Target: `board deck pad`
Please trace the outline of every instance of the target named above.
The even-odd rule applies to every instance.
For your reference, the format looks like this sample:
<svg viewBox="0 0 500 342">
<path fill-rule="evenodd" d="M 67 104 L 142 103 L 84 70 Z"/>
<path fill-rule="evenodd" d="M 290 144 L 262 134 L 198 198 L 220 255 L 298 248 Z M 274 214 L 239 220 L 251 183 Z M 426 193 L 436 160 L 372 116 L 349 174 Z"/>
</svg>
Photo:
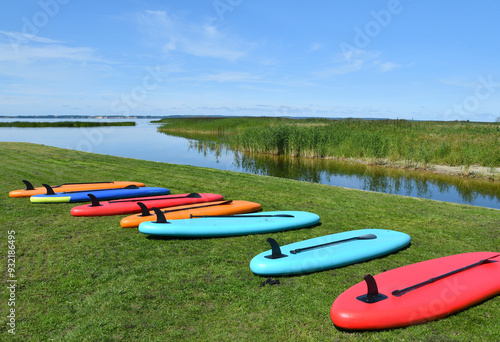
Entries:
<svg viewBox="0 0 500 342">
<path fill-rule="evenodd" d="M 153 187 L 138 187 L 132 185 L 124 188 L 91 190 L 73 191 L 50 194 L 44 194 L 34 195 L 29 198 L 32 203 L 63 203 L 86 202 L 92 201 L 88 194 L 94 195 L 99 200 L 106 200 L 144 196 L 166 195 L 170 193 L 169 189 Z"/>
<path fill-rule="evenodd" d="M 333 323 L 340 328 L 352 330 L 369 330 L 395 328 L 424 323 L 443 318 L 486 300 L 500 293 L 500 252 L 474 252 L 448 256 L 416 263 L 391 270 L 373 276 L 379 297 L 371 296 L 367 302 L 368 282 L 360 282 L 344 292 L 333 302 L 330 313 Z"/>
<path fill-rule="evenodd" d="M 136 203 L 140 202 L 143 203 L 146 208 L 150 209 L 154 207 L 163 208 L 200 203 L 223 200 L 223 195 L 204 193 L 191 193 L 189 194 L 164 195 L 134 198 L 121 199 L 101 202 L 97 205 L 90 204 L 80 205 L 71 209 L 71 214 L 74 216 L 99 216 L 118 215 L 138 213 L 141 213 L 141 207 Z"/>
<path fill-rule="evenodd" d="M 54 192 L 76 191 L 85 190 L 107 189 L 116 188 L 122 188 L 130 185 L 134 185 L 140 187 L 145 187 L 144 183 L 137 182 L 121 181 L 113 181 L 111 182 L 99 182 L 77 183 L 68 183 L 59 185 L 51 186 Z M 30 197 L 34 195 L 41 194 L 46 194 L 47 190 L 45 187 L 33 187 L 31 183 L 28 181 L 23 180 L 27 186 L 27 189 L 22 189 L 10 191 L 9 194 L 10 197 Z"/>
<path fill-rule="evenodd" d="M 240 200 L 231 200 L 229 201 L 217 201 L 205 203 L 201 203 L 165 208 L 162 211 L 167 220 L 189 219 L 193 215 L 231 215 L 257 212 L 263 209 L 259 203 Z M 120 223 L 123 228 L 134 228 L 139 226 L 143 222 L 156 221 L 156 214 L 152 209 L 149 216 L 145 216 L 141 214 L 131 215 L 122 219 Z"/>
<path fill-rule="evenodd" d="M 288 275 L 315 272 L 340 267 L 386 255 L 401 249 L 410 243 L 411 237 L 404 233 L 390 230 L 378 229 L 360 229 L 323 236 L 297 242 L 280 247 L 281 257 L 272 257 L 272 250 L 260 253 L 251 260 L 250 268 L 254 274 L 265 276 Z"/>
<path fill-rule="evenodd" d="M 265 212 L 237 215 L 206 217 L 191 219 L 184 219 L 168 221 L 168 223 L 144 222 L 139 225 L 139 232 L 146 234 L 164 236 L 191 237 L 209 237 L 230 236 L 254 234 L 266 233 L 301 228 L 317 224 L 320 220 L 319 216 L 313 213 L 298 211 L 274 211 L 270 212 Z"/>
</svg>

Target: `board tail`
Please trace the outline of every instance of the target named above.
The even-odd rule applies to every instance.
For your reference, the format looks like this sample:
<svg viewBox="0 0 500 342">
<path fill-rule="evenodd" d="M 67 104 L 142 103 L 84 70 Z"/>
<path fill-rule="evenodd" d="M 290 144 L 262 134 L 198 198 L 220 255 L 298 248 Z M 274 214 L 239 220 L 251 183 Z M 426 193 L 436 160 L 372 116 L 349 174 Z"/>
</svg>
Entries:
<svg viewBox="0 0 500 342">
<path fill-rule="evenodd" d="M 22 181 L 26 186 L 26 190 L 32 190 L 36 189 L 34 187 L 30 182 L 26 180 L 22 180 Z"/>
<path fill-rule="evenodd" d="M 277 241 L 271 238 L 269 238 L 266 240 L 271 246 L 272 250 L 272 254 L 270 255 L 266 255 L 265 258 L 271 259 L 275 259 L 287 257 L 287 255 L 283 254 Z"/>
<path fill-rule="evenodd" d="M 46 195 L 55 195 L 55 193 L 51 186 L 47 184 L 42 184 L 46 189 L 47 190 Z"/>
<path fill-rule="evenodd" d="M 141 214 L 138 216 L 143 217 L 151 216 L 152 215 L 149 210 L 145 204 L 141 202 L 137 202 L 137 203 L 141 209 Z"/>
<path fill-rule="evenodd" d="M 159 208 L 155 207 L 151 208 L 154 210 L 157 217 L 156 223 L 171 223 L 167 221 L 164 214 L 163 213 Z"/>
<path fill-rule="evenodd" d="M 387 296 L 382 294 L 378 292 L 378 287 L 376 282 L 373 276 L 369 274 L 365 274 L 363 277 L 367 285 L 367 294 L 360 296 L 356 297 L 356 299 L 369 304 L 375 303 L 384 300 L 388 298 Z"/>
<path fill-rule="evenodd" d="M 88 195 L 88 196 L 91 200 L 91 207 L 101 206 L 100 202 L 99 201 L 96 196 L 90 193 L 86 195 Z"/>
</svg>

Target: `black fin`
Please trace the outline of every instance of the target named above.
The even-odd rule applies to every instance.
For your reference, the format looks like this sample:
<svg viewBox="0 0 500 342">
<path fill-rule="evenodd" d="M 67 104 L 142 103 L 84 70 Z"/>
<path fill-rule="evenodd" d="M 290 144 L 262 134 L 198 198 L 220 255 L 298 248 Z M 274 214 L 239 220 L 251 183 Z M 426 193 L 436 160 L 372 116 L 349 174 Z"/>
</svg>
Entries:
<svg viewBox="0 0 500 342">
<path fill-rule="evenodd" d="M 91 199 L 91 203 L 92 201 L 91 207 L 100 206 L 102 205 L 100 203 L 96 196 L 90 193 L 86 195 L 89 195 L 87 196 Z"/>
<path fill-rule="evenodd" d="M 50 185 L 45 184 L 41 184 L 47 189 L 46 195 L 55 195 L 55 193 Z"/>
<path fill-rule="evenodd" d="M 151 208 L 154 210 L 157 218 L 156 223 L 170 223 L 166 220 L 165 216 L 162 211 L 158 208 L 156 207 Z"/>
<path fill-rule="evenodd" d="M 198 193 L 190 193 L 190 194 L 185 197 L 187 198 L 201 198 L 202 196 Z"/>
<path fill-rule="evenodd" d="M 150 216 L 152 215 L 149 210 L 144 203 L 140 202 L 137 202 L 141 209 L 141 214 L 139 216 L 143 217 Z"/>
<path fill-rule="evenodd" d="M 34 188 L 32 184 L 28 181 L 26 180 L 22 180 L 22 181 L 26 186 L 26 190 L 34 190 Z"/>
<path fill-rule="evenodd" d="M 279 245 L 276 240 L 272 239 L 273 238 L 269 238 L 266 240 L 271 246 L 272 250 L 272 254 L 270 255 L 265 256 L 265 258 L 272 259 L 276 259 L 286 257 L 288 256 L 282 253 Z"/>
<path fill-rule="evenodd" d="M 129 185 L 125 187 L 123 188 L 125 189 L 138 189 L 140 188 L 136 185 Z"/>
<path fill-rule="evenodd" d="M 363 277 L 367 285 L 367 294 L 361 296 L 355 297 L 359 300 L 366 303 L 370 304 L 378 302 L 387 299 L 388 297 L 378 292 L 378 287 L 376 282 L 373 276 L 369 274 L 365 274 Z"/>
</svg>

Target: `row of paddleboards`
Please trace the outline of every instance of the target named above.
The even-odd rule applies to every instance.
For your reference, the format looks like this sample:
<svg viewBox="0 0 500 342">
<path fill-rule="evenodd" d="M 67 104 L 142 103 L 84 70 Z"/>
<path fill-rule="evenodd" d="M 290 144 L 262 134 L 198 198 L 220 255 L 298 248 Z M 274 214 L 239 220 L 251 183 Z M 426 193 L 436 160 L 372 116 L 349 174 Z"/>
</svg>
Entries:
<svg viewBox="0 0 500 342">
<path fill-rule="evenodd" d="M 214 237 L 269 233 L 312 226 L 321 222 L 317 214 L 301 211 L 277 211 L 261 212 L 260 204 L 246 201 L 228 200 L 217 194 L 195 193 L 171 195 L 168 189 L 145 187 L 143 183 L 121 182 L 67 184 L 35 188 L 23 180 L 28 187 L 24 190 L 17 190 L 10 193 L 11 197 L 29 197 L 33 203 L 90 202 L 70 209 L 73 216 L 97 216 L 133 214 L 121 219 L 120 225 L 125 228 L 138 227 L 141 233 L 156 236 L 187 237 Z M 402 327 L 426 322 L 442 318 L 492 297 L 500 293 L 500 253 L 486 252 L 474 252 L 443 257 L 397 268 L 374 276 L 366 274 L 360 282 L 344 292 L 333 302 L 330 312 L 331 319 L 337 327 L 350 330 L 372 330 Z M 407 247 L 411 241 L 410 236 L 404 233 L 385 229 L 361 229 L 327 235 L 280 246 L 278 241 L 268 237 L 269 249 L 255 256 L 250 262 L 250 270 L 258 276 L 288 276 L 316 272 L 346 266 L 384 256 Z"/>
</svg>

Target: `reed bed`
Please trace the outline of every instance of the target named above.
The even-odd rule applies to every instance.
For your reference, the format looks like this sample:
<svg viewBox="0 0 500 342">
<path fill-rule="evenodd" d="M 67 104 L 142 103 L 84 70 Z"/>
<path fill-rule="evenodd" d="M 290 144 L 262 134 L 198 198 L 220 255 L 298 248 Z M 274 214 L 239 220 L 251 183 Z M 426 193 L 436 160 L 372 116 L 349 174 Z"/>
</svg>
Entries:
<svg viewBox="0 0 500 342">
<path fill-rule="evenodd" d="M 34 128 L 55 127 L 89 127 L 112 126 L 135 126 L 135 122 L 93 122 L 71 121 L 45 122 L 31 122 L 16 121 L 12 122 L 0 122 L 0 127 L 10 127 L 29 128 L 36 127 Z"/>
<path fill-rule="evenodd" d="M 408 164 L 438 164 L 454 166 L 464 166 L 479 165 L 489 167 L 500 167 L 500 123 L 442 122 L 395 120 L 378 120 L 344 119 L 339 120 L 319 119 L 251 118 L 190 118 L 188 119 L 164 119 L 165 124 L 159 130 L 195 139 L 216 141 L 225 144 L 231 148 L 240 151 L 297 157 L 324 158 L 350 158 L 367 160 L 373 162 L 396 162 Z"/>
</svg>

